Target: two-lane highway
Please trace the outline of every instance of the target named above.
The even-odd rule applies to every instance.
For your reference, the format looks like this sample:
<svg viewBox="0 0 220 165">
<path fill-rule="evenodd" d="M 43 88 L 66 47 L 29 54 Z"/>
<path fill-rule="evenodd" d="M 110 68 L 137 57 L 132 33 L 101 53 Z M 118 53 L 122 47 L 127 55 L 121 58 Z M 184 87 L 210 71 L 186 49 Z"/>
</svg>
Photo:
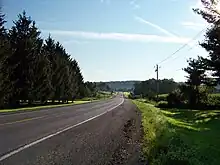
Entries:
<svg viewBox="0 0 220 165">
<path fill-rule="evenodd" d="M 121 129 L 125 121 L 118 117 L 127 116 L 124 113 L 130 109 L 128 108 L 120 110 L 120 107 L 126 106 L 124 105 L 124 98 L 119 95 L 112 99 L 78 105 L 22 113 L 8 114 L 8 115 L 0 115 L 0 164 L 14 164 L 16 162 L 16 164 L 54 164 L 54 161 L 59 164 L 63 160 L 63 156 L 57 156 L 50 158 L 50 161 L 53 160 L 52 163 L 45 158 L 52 154 L 50 152 L 54 152 L 55 149 L 51 150 L 58 142 L 59 146 L 63 149 L 59 153 L 65 152 L 63 150 L 71 150 L 79 144 L 79 148 L 83 147 L 86 150 L 85 146 L 82 146 L 80 140 L 77 139 L 86 138 L 85 135 L 82 134 L 89 133 L 84 131 L 81 127 L 86 127 L 86 129 L 91 129 L 89 136 L 96 135 L 94 140 L 98 140 L 97 138 L 99 138 L 103 136 L 99 134 L 103 133 L 105 138 L 102 138 L 96 142 L 89 142 L 89 140 L 83 142 L 93 145 L 104 145 L 107 135 L 106 131 L 111 131 L 115 130 L 114 136 L 120 135 L 121 133 L 116 133 L 118 131 L 120 132 L 119 128 Z M 79 159 L 79 156 L 75 157 L 76 153 L 72 155 L 71 161 L 68 161 L 70 164 L 76 164 L 73 161 L 83 161 L 77 164 L 89 164 L 90 163 L 84 160 L 86 158 L 94 154 L 94 150 L 88 152 L 90 154 Z M 106 130 L 103 127 L 109 127 L 110 122 L 120 123 L 118 126 L 112 125 L 111 130 Z M 70 137 L 62 135 L 70 133 L 71 131 L 74 136 Z M 54 143 L 53 140 L 56 140 L 56 138 L 62 138 Z M 81 135 L 77 133 L 77 129 L 80 129 Z M 74 144 L 71 144 L 68 140 L 74 141 Z M 111 150 L 106 148 L 105 152 L 109 152 Z M 40 154 L 43 154 L 40 156 L 43 160 L 39 159 Z M 101 143 L 101 139 L 103 140 L 103 144 Z M 116 114 L 113 116 L 113 111 Z M 97 120 L 103 120 L 98 122 Z M 89 125 L 93 125 L 94 128 Z M 112 139 L 109 139 L 111 143 Z M 117 114 L 117 119 L 115 115 Z M 102 131 L 97 134 L 97 132 Z M 47 145 L 52 145 L 49 147 Z M 102 151 L 104 147 L 101 148 Z M 29 153 L 34 153 L 30 155 Z M 82 156 L 83 154 L 78 154 Z M 95 158 L 94 155 L 92 159 Z M 77 148 L 74 149 L 77 150 Z"/>
</svg>

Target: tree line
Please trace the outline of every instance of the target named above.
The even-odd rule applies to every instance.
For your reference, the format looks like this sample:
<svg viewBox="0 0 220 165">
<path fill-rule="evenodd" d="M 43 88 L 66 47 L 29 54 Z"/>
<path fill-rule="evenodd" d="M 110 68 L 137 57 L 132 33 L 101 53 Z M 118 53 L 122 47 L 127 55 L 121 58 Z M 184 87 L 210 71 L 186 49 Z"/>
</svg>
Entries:
<svg viewBox="0 0 220 165">
<path fill-rule="evenodd" d="M 187 74 L 187 79 L 184 85 L 179 86 L 179 88 L 171 93 L 167 96 L 168 104 L 176 106 L 181 105 L 186 105 L 191 108 L 219 108 L 220 104 L 220 100 L 208 95 L 213 92 L 216 86 L 220 84 L 220 35 L 219 37 L 220 31 L 220 14 L 216 6 L 220 2 L 217 0 L 201 0 L 204 7 L 203 9 L 193 9 L 196 13 L 202 16 L 210 25 L 206 32 L 204 41 L 201 42 L 200 45 L 203 48 L 208 52 L 208 56 L 206 57 L 199 56 L 195 59 L 191 58 L 188 61 L 188 67 L 183 69 Z"/>
<path fill-rule="evenodd" d="M 220 84 L 220 12 L 216 6 L 219 2 L 219 0 L 201 0 L 203 5 L 203 9 L 193 9 L 196 13 L 202 16 L 210 25 L 205 34 L 205 39 L 199 43 L 201 47 L 205 49 L 208 53 L 208 57 L 197 56 L 197 58 L 192 58 L 188 59 L 188 66 L 182 69 L 187 73 L 187 79 L 185 83 L 178 84 L 174 89 L 170 92 L 166 99 L 168 103 L 164 102 L 159 103 L 159 106 L 162 107 L 166 106 L 171 107 L 200 108 L 220 108 L 220 97 L 214 97 L 209 94 L 216 91 L 215 87 Z M 139 93 L 145 96 L 151 95 L 155 95 L 156 82 L 154 81 L 151 86 L 153 87 L 149 89 L 149 80 L 144 82 L 143 82 L 135 87 L 135 93 Z M 160 82 L 160 86 L 164 87 Z M 163 93 L 160 88 L 161 93 Z"/>
<path fill-rule="evenodd" d="M 9 29 L 4 28 L 6 23 L 5 16 L 1 10 L 0 17 L 0 107 L 11 107 L 18 106 L 23 101 L 31 104 L 35 101 L 46 103 L 48 99 L 53 101 L 57 100 L 64 103 L 77 98 L 81 98 L 90 95 L 95 92 L 93 84 L 89 83 L 84 83 L 83 77 L 78 62 L 69 55 L 63 46 L 59 41 L 55 41 L 50 35 L 45 40 L 40 37 L 41 33 L 32 19 L 26 15 L 25 11 L 21 14 L 19 14 L 17 20 L 13 21 L 13 26 Z"/>
<path fill-rule="evenodd" d="M 136 95 L 142 96 L 143 97 L 152 98 L 156 96 L 157 92 L 157 88 L 156 83 L 157 85 L 157 80 L 155 79 L 151 79 L 137 83 L 135 83 L 134 88 L 133 94 Z M 172 79 L 165 79 L 161 80 L 158 80 L 159 88 L 159 93 L 157 94 L 166 94 L 172 91 L 177 88 L 178 84 L 177 82 L 176 82 Z"/>
</svg>

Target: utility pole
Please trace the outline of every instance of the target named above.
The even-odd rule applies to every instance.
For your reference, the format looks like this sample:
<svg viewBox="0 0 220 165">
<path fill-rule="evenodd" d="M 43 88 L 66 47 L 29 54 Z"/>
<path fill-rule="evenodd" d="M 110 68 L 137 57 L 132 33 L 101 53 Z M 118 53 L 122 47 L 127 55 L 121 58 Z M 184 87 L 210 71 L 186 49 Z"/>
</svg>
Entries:
<svg viewBox="0 0 220 165">
<path fill-rule="evenodd" d="M 155 69 L 156 75 L 156 80 L 157 78 L 156 82 L 157 96 L 157 100 L 158 102 L 159 89 L 159 68 L 157 63 L 156 67 L 156 71 Z"/>
</svg>

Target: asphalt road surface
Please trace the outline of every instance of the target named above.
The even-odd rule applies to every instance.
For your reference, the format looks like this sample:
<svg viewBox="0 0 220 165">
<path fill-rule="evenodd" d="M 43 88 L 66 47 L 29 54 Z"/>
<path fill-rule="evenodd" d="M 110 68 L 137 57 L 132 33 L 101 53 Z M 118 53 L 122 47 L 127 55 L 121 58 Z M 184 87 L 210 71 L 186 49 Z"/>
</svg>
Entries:
<svg viewBox="0 0 220 165">
<path fill-rule="evenodd" d="M 55 108 L 29 112 L 25 112 L 5 115 L 0 115 L 0 164 L 9 165 L 33 165 L 37 164 L 42 165 L 47 164 L 84 165 L 89 165 L 93 164 L 97 165 L 112 164 L 139 164 L 138 162 L 140 154 L 140 115 L 136 107 L 129 101 L 124 99 L 122 95 L 119 95 L 114 98 L 108 100 L 95 102 L 86 104 Z"/>
</svg>

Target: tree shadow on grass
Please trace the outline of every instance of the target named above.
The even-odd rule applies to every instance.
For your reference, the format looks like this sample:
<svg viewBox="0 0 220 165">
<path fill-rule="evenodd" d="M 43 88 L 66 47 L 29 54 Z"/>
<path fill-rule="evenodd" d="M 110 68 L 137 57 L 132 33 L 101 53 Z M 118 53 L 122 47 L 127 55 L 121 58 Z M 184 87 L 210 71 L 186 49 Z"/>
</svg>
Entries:
<svg viewBox="0 0 220 165">
<path fill-rule="evenodd" d="M 189 125 L 194 125 L 192 126 L 199 127 L 206 126 L 213 127 L 213 125 L 215 129 L 216 125 L 216 123 L 219 127 L 220 125 L 220 110 L 199 110 L 181 109 L 162 109 L 162 113 L 167 117 L 175 120 L 178 121 L 186 123 Z M 219 124 L 217 124 L 218 122 Z"/>
<path fill-rule="evenodd" d="M 175 129 L 175 134 L 173 138 L 169 144 L 169 151 L 166 155 L 169 157 L 170 152 L 172 156 L 169 159 L 169 163 L 173 161 L 172 158 L 173 155 L 178 158 L 183 158 L 183 160 L 187 160 L 190 164 L 200 164 L 198 163 L 207 164 L 213 164 L 213 165 L 217 164 L 220 160 L 219 156 L 220 154 L 220 110 L 206 110 L 208 111 L 200 110 L 193 110 L 173 109 L 167 110 L 169 109 L 161 109 L 161 112 L 166 116 L 170 130 L 171 128 Z M 181 155 L 187 155 L 184 157 Z"/>
</svg>

